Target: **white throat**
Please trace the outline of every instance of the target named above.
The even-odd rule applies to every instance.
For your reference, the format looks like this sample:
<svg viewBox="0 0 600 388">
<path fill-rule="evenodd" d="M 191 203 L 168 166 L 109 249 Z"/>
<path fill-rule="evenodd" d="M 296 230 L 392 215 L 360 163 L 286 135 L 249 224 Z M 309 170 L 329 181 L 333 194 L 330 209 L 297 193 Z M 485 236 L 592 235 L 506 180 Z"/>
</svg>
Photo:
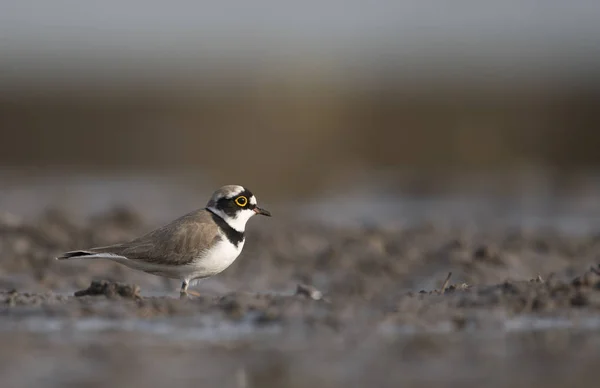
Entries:
<svg viewBox="0 0 600 388">
<path fill-rule="evenodd" d="M 222 211 L 213 207 L 208 207 L 209 210 L 221 218 L 230 226 L 235 230 L 241 233 L 245 232 L 245 227 L 247 222 L 250 218 L 256 214 L 254 210 L 248 209 L 243 209 L 237 212 L 234 218 L 226 214 Z"/>
</svg>

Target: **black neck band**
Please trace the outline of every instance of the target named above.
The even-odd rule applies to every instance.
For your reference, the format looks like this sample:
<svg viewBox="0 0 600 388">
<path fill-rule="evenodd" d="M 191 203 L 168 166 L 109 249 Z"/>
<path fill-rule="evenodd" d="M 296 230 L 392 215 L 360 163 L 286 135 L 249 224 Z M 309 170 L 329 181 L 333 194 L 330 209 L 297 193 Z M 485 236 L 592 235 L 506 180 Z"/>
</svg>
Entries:
<svg viewBox="0 0 600 388">
<path fill-rule="evenodd" d="M 237 247 L 244 239 L 244 233 L 236 230 L 230 225 L 222 218 L 216 214 L 210 209 L 205 209 L 210 212 L 213 220 L 221 229 L 224 233 L 227 238 L 231 243 Z"/>
</svg>

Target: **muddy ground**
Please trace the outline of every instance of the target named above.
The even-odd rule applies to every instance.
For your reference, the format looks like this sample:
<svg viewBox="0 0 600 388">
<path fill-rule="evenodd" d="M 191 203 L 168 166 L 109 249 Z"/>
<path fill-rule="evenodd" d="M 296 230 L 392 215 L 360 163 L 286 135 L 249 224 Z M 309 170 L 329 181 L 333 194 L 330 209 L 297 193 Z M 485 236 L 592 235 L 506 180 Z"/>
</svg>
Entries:
<svg viewBox="0 0 600 388">
<path fill-rule="evenodd" d="M 250 221 L 246 250 L 230 269 L 194 287 L 202 297 L 184 300 L 178 298 L 179 283 L 137 272 L 107 261 L 56 262 L 53 257 L 62 251 L 108 244 L 129 239 L 154 227 L 136 212 L 121 207 L 76 223 L 63 211 L 51 210 L 29 222 L 4 214 L 0 220 L 0 373 L 3 386 L 152 386 L 286 387 L 389 386 L 418 387 L 435 386 L 463 387 L 596 386 L 600 352 L 600 234 L 569 235 L 546 229 L 451 227 L 429 224 L 406 227 L 351 226 L 343 227 L 273 218 Z"/>
</svg>

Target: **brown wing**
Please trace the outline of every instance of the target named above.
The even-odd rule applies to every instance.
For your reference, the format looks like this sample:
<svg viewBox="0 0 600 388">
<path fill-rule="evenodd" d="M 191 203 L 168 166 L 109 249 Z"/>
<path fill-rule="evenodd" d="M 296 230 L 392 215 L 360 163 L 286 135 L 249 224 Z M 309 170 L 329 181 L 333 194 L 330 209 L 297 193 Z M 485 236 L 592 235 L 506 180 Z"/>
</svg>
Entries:
<svg viewBox="0 0 600 388">
<path fill-rule="evenodd" d="M 181 265 L 190 263 L 202 255 L 221 238 L 219 234 L 217 225 L 213 222 L 211 213 L 203 208 L 183 216 L 168 224 L 130 242 L 106 247 L 94 248 L 94 252 L 111 253 L 126 257 L 131 260 L 143 260 L 150 263 L 157 263 L 169 265 Z"/>
</svg>

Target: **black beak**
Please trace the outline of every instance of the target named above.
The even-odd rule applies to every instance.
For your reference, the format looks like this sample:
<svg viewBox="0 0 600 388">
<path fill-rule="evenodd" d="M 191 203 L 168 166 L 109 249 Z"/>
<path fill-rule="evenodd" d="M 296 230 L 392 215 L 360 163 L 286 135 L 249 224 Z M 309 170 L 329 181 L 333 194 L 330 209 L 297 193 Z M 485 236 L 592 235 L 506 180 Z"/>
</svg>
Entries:
<svg viewBox="0 0 600 388">
<path fill-rule="evenodd" d="M 259 215 L 268 216 L 266 217 L 271 217 L 271 213 L 268 211 L 257 206 L 254 209 L 255 213 Z"/>
</svg>

